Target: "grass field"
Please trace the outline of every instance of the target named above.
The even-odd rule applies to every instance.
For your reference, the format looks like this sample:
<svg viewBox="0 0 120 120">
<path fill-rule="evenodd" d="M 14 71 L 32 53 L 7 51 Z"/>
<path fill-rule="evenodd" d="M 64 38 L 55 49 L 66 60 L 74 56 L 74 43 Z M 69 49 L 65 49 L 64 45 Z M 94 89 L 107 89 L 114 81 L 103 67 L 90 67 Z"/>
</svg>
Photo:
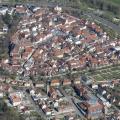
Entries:
<svg viewBox="0 0 120 120">
<path fill-rule="evenodd" d="M 115 4 L 120 4 L 120 0 L 106 0 L 109 1 Z"/>
</svg>

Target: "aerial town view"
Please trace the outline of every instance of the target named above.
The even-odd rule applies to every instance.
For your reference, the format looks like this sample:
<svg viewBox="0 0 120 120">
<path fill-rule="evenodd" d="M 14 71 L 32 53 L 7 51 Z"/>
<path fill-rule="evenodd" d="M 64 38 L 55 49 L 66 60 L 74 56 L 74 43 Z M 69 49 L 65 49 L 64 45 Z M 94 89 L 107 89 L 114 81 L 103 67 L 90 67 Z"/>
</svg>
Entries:
<svg viewBox="0 0 120 120">
<path fill-rule="evenodd" d="M 0 120 L 120 120 L 120 0 L 0 0 Z"/>
</svg>

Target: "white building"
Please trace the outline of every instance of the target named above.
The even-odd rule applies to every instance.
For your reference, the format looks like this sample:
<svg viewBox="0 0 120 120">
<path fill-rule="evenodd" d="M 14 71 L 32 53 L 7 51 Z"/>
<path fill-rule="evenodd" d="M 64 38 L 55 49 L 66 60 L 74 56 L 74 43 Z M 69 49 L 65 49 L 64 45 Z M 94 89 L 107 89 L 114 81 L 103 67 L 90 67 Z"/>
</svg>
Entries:
<svg viewBox="0 0 120 120">
<path fill-rule="evenodd" d="M 0 13 L 1 15 L 5 15 L 8 10 L 8 8 L 6 7 L 1 7 L 0 9 Z"/>
<path fill-rule="evenodd" d="M 12 92 L 14 93 L 10 93 L 9 98 L 10 98 L 10 102 L 13 106 L 17 106 L 21 104 L 22 100 L 22 92 Z"/>
<path fill-rule="evenodd" d="M 3 91 L 0 91 L 0 98 L 3 98 L 4 95 Z"/>
</svg>

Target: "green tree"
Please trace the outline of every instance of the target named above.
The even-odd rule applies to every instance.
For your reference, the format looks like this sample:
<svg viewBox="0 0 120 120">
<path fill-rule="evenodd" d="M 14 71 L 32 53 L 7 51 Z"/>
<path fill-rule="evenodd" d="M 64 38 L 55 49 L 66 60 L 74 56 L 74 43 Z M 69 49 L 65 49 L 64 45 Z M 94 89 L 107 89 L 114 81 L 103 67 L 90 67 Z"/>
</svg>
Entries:
<svg viewBox="0 0 120 120">
<path fill-rule="evenodd" d="M 0 120 L 24 120 L 24 118 L 22 117 L 25 117 L 20 115 L 22 114 L 20 114 L 13 108 L 8 107 L 6 103 L 2 100 L 0 100 L 0 111 L 1 115 L 0 116 Z"/>
<path fill-rule="evenodd" d="M 6 22 L 4 23 L 8 25 L 8 27 L 11 27 L 12 21 L 13 20 L 11 15 L 9 13 L 8 15 L 8 11 L 3 17 L 3 21 Z"/>
</svg>

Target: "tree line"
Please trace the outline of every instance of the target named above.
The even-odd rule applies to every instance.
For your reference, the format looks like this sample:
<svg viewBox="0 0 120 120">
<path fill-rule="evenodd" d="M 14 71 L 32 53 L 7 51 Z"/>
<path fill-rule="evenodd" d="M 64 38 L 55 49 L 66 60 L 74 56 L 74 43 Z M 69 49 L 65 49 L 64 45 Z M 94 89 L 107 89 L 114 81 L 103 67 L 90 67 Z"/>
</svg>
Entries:
<svg viewBox="0 0 120 120">
<path fill-rule="evenodd" d="M 87 4 L 91 6 L 89 7 L 94 7 L 100 9 L 100 10 L 104 10 L 109 11 L 117 15 L 120 14 L 120 6 L 119 8 L 120 5 L 116 4 L 113 3 L 106 0 L 80 0 L 83 2 L 87 3 Z"/>
</svg>

